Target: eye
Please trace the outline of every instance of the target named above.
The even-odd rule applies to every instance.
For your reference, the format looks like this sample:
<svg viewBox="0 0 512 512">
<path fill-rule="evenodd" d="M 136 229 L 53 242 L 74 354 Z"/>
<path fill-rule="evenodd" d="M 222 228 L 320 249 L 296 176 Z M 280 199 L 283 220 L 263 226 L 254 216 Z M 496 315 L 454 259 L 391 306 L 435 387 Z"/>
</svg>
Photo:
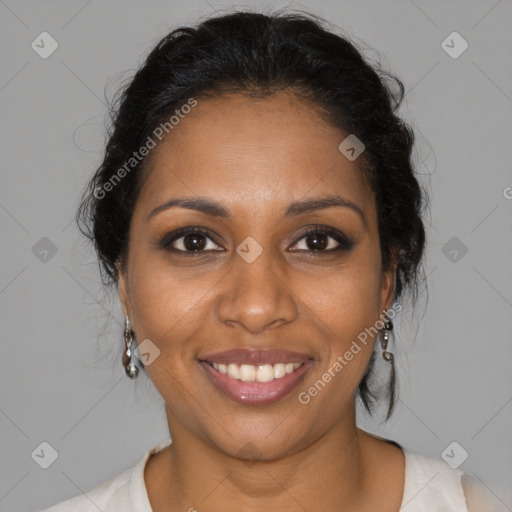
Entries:
<svg viewBox="0 0 512 512">
<path fill-rule="evenodd" d="M 315 226 L 302 235 L 300 239 L 294 245 L 299 247 L 293 250 L 314 252 L 315 253 L 330 253 L 342 250 L 349 251 L 353 246 L 355 242 L 341 232 L 331 227 Z"/>
<path fill-rule="evenodd" d="M 210 251 L 223 251 L 219 244 L 215 241 L 216 235 L 207 229 L 196 226 L 181 228 L 164 236 L 159 245 L 166 250 L 189 255 Z M 355 242 L 341 232 L 333 228 L 325 226 L 315 226 L 302 235 L 298 241 L 292 247 L 292 252 L 298 251 L 300 252 L 305 251 L 319 254 L 324 253 L 331 253 L 342 250 L 349 251 L 353 246 Z"/>
<path fill-rule="evenodd" d="M 197 227 L 189 227 L 185 228 L 181 228 L 167 235 L 161 240 L 160 244 L 164 249 L 177 252 L 188 253 L 195 253 L 213 250 L 217 251 L 218 244 L 214 242 L 215 235 L 205 228 Z"/>
</svg>

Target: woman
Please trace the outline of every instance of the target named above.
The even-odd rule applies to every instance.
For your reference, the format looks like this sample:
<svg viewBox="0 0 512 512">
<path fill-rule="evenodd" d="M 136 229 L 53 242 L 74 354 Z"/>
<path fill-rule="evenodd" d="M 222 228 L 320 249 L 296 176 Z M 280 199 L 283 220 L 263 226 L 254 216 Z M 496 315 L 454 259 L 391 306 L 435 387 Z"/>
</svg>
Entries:
<svg viewBox="0 0 512 512">
<path fill-rule="evenodd" d="M 393 319 L 406 292 L 416 298 L 425 241 L 422 211 L 425 199 L 413 171 L 410 157 L 414 139 L 412 130 L 395 113 L 404 94 L 401 81 L 367 64 L 351 41 L 326 30 L 313 16 L 240 12 L 210 19 L 196 27 L 176 29 L 158 43 L 122 95 L 102 164 L 90 183 L 78 214 L 81 230 L 94 241 L 105 280 L 117 286 L 126 321 L 124 365 L 129 378 L 137 378 L 136 353 L 165 402 L 171 440 L 149 449 L 139 464 L 87 493 L 48 508 L 47 512 L 100 510 L 137 512 L 245 510 L 316 511 L 473 511 L 482 509 L 467 476 L 442 462 L 402 448 L 399 444 L 371 435 L 356 426 L 356 395 L 370 412 L 377 398 L 371 384 L 376 364 L 390 369 L 388 418 L 394 406 Z"/>
</svg>

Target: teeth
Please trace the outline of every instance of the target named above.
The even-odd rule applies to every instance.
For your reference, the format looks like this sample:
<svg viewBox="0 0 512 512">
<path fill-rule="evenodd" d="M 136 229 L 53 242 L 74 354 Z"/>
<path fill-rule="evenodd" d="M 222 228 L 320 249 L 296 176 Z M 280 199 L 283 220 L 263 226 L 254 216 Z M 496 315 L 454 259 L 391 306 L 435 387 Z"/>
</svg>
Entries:
<svg viewBox="0 0 512 512">
<path fill-rule="evenodd" d="M 276 378 L 280 378 L 285 376 L 286 374 L 286 365 L 281 363 L 274 365 L 274 377 Z"/>
<path fill-rule="evenodd" d="M 278 363 L 273 365 L 267 364 L 257 366 L 245 364 L 239 365 L 232 363 L 228 364 L 216 363 L 211 363 L 214 369 L 223 374 L 226 374 L 230 377 L 237 380 L 241 380 L 245 382 L 251 382 L 255 381 L 260 382 L 269 382 L 275 379 L 281 378 L 288 374 L 293 372 L 304 364 L 301 362 L 296 363 Z"/>
<path fill-rule="evenodd" d="M 239 372 L 239 376 L 240 380 L 245 381 L 254 381 L 256 380 L 257 372 L 259 376 L 259 371 L 257 371 L 255 366 L 244 364 L 240 366 Z"/>
<path fill-rule="evenodd" d="M 240 369 L 238 365 L 234 364 L 228 364 L 227 368 L 227 372 L 228 376 L 234 379 L 240 379 Z"/>
<path fill-rule="evenodd" d="M 256 376 L 256 380 L 259 382 L 269 382 L 273 380 L 274 380 L 274 370 L 273 365 L 267 364 L 259 366 L 258 367 L 258 368 Z"/>
</svg>

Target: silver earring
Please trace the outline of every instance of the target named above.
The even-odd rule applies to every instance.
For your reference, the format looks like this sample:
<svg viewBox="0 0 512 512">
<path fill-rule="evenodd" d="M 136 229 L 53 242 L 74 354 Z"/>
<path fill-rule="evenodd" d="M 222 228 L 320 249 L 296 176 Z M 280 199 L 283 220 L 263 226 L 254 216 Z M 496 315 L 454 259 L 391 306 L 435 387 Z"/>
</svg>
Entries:
<svg viewBox="0 0 512 512">
<path fill-rule="evenodd" d="M 393 328 L 393 324 L 391 320 L 388 316 L 385 309 L 383 311 L 385 319 L 385 324 L 381 334 L 382 356 L 387 362 L 391 364 L 394 362 L 394 358 L 393 354 L 387 350 L 388 344 L 392 334 Z"/>
<path fill-rule="evenodd" d="M 134 339 L 134 332 L 130 325 L 128 315 L 126 315 L 125 322 L 124 336 L 125 342 L 125 351 L 122 357 L 122 363 L 125 369 L 126 374 L 131 380 L 136 379 L 139 373 L 139 369 L 134 362 L 133 356 L 133 352 L 131 347 Z"/>
</svg>

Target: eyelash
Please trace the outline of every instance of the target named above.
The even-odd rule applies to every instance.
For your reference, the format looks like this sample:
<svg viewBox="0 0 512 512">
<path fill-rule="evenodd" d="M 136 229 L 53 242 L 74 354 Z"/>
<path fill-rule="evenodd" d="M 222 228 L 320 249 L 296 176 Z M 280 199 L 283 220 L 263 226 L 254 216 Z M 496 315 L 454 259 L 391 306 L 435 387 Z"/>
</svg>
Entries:
<svg viewBox="0 0 512 512">
<path fill-rule="evenodd" d="M 292 252 L 308 252 L 314 255 L 331 254 L 340 251 L 350 251 L 354 245 L 354 241 L 341 232 L 331 227 L 325 227 L 317 225 L 309 229 L 296 240 L 293 245 L 313 234 L 322 234 L 327 235 L 340 244 L 335 249 L 321 250 L 301 250 Z M 165 250 L 188 256 L 192 256 L 206 252 L 208 250 L 190 251 L 175 248 L 171 246 L 175 241 L 189 234 L 200 234 L 205 236 L 218 245 L 220 245 L 215 239 L 215 235 L 206 228 L 196 227 L 191 227 L 181 228 L 164 236 L 159 245 Z"/>
</svg>

